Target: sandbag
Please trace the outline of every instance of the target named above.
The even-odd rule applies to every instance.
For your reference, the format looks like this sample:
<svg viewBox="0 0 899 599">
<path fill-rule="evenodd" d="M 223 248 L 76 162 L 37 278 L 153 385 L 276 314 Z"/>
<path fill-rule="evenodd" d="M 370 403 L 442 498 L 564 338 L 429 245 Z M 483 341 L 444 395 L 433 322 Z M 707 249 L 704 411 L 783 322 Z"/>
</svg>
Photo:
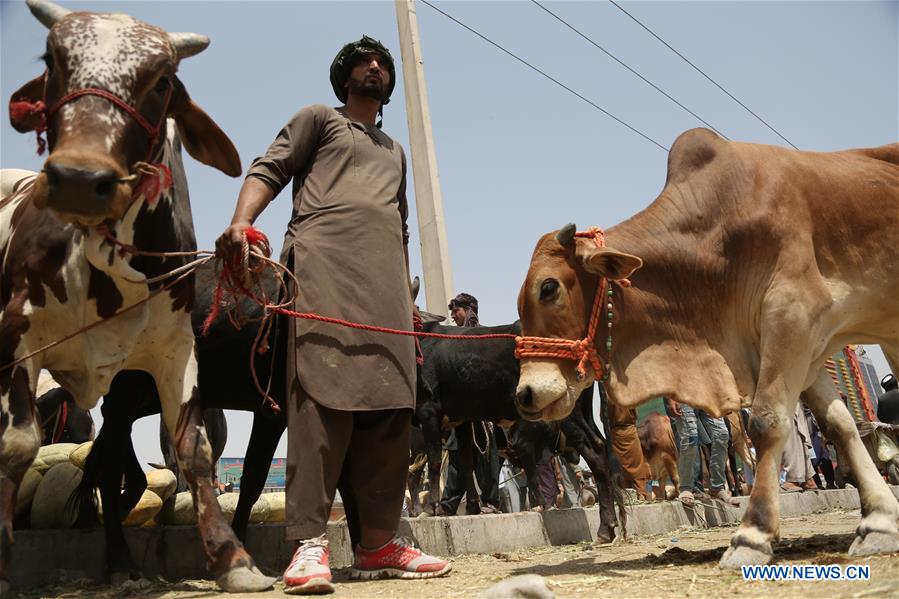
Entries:
<svg viewBox="0 0 899 599">
<path fill-rule="evenodd" d="M 14 517 L 18 518 L 22 514 L 26 513 L 31 507 L 32 502 L 43 476 L 39 471 L 33 468 L 29 468 L 25 473 L 18 489 Z"/>
<path fill-rule="evenodd" d="M 154 469 L 146 472 L 147 484 L 147 489 L 153 491 L 164 503 L 175 492 L 177 485 L 177 479 L 174 473 L 168 469 Z"/>
<path fill-rule="evenodd" d="M 67 460 L 63 463 L 59 463 L 47 470 L 39 484 L 31 505 L 31 526 L 35 529 L 55 529 L 71 527 L 78 514 L 70 513 L 66 506 L 70 496 L 80 483 L 83 472 Z"/>
<path fill-rule="evenodd" d="M 36 458 L 32 467 L 43 473 L 44 473 L 57 464 L 70 461 L 70 455 L 78 446 L 78 444 L 70 443 L 58 443 L 40 447 Z"/>
<path fill-rule="evenodd" d="M 277 492 L 273 493 L 268 493 L 264 495 L 269 505 L 269 510 L 266 522 L 277 523 L 285 522 L 286 496 L 284 492 Z"/>
<path fill-rule="evenodd" d="M 159 513 L 155 519 L 159 524 L 174 525 L 194 525 L 198 522 L 191 494 L 188 490 L 173 495 L 165 501 Z"/>
<path fill-rule="evenodd" d="M 218 502 L 225 518 L 227 522 L 231 523 L 239 500 L 239 493 L 223 493 L 217 497 Z"/>
<path fill-rule="evenodd" d="M 163 503 L 159 495 L 149 489 L 146 489 L 137 504 L 128 515 L 123 522 L 123 526 L 128 527 L 139 527 L 149 520 L 155 517 L 162 509 Z"/>
<path fill-rule="evenodd" d="M 250 523 L 263 523 L 268 521 L 271 510 L 270 503 L 264 494 L 259 497 L 259 498 L 254 504 L 251 509 L 249 520 Z"/>
<path fill-rule="evenodd" d="M 69 459 L 71 463 L 80 469 L 84 470 L 84 465 L 93 445 L 93 441 L 87 441 L 77 446 L 70 454 Z"/>
</svg>

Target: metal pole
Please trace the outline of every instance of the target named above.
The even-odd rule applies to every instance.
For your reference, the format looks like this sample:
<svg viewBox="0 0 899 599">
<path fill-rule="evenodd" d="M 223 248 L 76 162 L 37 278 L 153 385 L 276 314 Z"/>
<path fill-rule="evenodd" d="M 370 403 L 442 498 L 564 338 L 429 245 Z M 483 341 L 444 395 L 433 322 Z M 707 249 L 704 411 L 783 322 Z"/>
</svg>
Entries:
<svg viewBox="0 0 899 599">
<path fill-rule="evenodd" d="M 395 0 L 400 42 L 413 172 L 427 312 L 446 314 L 448 301 L 454 292 L 435 151 L 432 132 L 415 7 L 411 0 Z"/>
</svg>

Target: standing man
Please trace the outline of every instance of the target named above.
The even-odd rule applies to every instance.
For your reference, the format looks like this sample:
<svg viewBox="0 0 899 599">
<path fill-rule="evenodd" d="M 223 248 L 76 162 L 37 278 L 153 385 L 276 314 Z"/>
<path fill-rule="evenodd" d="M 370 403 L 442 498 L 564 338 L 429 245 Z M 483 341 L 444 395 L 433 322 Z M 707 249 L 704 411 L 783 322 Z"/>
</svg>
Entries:
<svg viewBox="0 0 899 599">
<path fill-rule="evenodd" d="M 679 498 L 685 506 L 694 507 L 695 499 L 693 489 L 698 486 L 701 490 L 701 468 L 698 463 L 700 447 L 700 432 L 699 427 L 703 427 L 707 433 L 711 444 L 711 451 L 709 461 L 710 496 L 731 504 L 735 502 L 726 486 L 726 470 L 727 450 L 730 436 L 723 418 L 713 418 L 705 412 L 665 398 L 666 411 L 674 423 L 678 442 L 678 469 L 680 481 Z"/>
<path fill-rule="evenodd" d="M 889 373 L 881 379 L 881 385 L 885 392 L 878 397 L 877 416 L 880 421 L 889 424 L 899 424 L 899 383 L 893 374 Z"/>
<path fill-rule="evenodd" d="M 497 506 L 501 504 L 499 485 L 499 475 L 501 467 L 497 452 L 496 441 L 492 422 L 470 423 L 466 422 L 452 429 L 446 442 L 448 457 L 447 476 L 441 503 L 441 507 L 445 515 L 456 515 L 459 505 L 464 495 L 466 499 L 466 515 L 472 515 L 483 513 L 499 513 Z M 477 299 L 470 294 L 460 293 L 447 304 L 451 317 L 458 327 L 474 327 L 479 325 Z M 472 454 L 473 473 L 480 491 L 480 503 L 477 497 L 470 497 L 468 491 L 471 484 L 462 477 L 467 459 L 460 454 L 467 447 Z"/>
<path fill-rule="evenodd" d="M 280 259 L 299 279 L 294 309 L 411 331 L 413 310 L 408 265 L 407 201 L 405 192 L 406 160 L 401 146 L 374 123 L 395 87 L 395 68 L 390 52 L 379 42 L 366 36 L 341 48 L 330 68 L 330 82 L 343 107 L 314 105 L 301 109 L 282 129 L 264 155 L 253 162 L 241 189 L 232 222 L 217 242 L 217 254 L 226 260 L 239 255 L 246 231 L 275 196 L 292 181 L 293 209 Z M 285 592 L 297 594 L 333 592 L 326 527 L 336 488 L 340 485 L 355 546 L 352 578 L 398 577 L 423 578 L 445 575 L 452 568 L 448 562 L 426 555 L 397 536 L 407 474 L 416 371 L 414 342 L 408 337 L 361 331 L 313 321 L 289 319 L 288 390 L 287 538 L 298 542 L 296 552 L 284 574 Z"/>
<path fill-rule="evenodd" d="M 464 327 L 473 327 L 479 325 L 478 310 L 478 300 L 473 296 L 466 293 L 460 293 L 450 301 L 448 306 L 451 317 L 457 326 Z"/>
<path fill-rule="evenodd" d="M 636 490 L 638 498 L 648 501 L 652 499 L 646 487 L 651 480 L 651 472 L 649 464 L 645 460 L 640 443 L 636 424 L 637 418 L 636 409 L 620 407 L 607 401 L 610 430 L 608 434 L 612 444 L 612 448 L 621 466 L 625 486 L 633 486 Z"/>
</svg>

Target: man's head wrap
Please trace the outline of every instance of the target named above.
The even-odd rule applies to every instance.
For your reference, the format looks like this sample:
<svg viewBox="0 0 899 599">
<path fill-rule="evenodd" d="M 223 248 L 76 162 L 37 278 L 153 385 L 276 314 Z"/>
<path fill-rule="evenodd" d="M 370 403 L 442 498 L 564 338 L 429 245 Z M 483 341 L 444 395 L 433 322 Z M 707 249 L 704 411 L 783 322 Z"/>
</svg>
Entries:
<svg viewBox="0 0 899 599">
<path fill-rule="evenodd" d="M 383 58 L 384 66 L 391 77 L 381 105 L 386 105 L 394 89 L 396 81 L 395 65 L 390 51 L 379 41 L 364 35 L 360 40 L 346 44 L 338 53 L 331 64 L 330 73 L 330 79 L 333 90 L 340 101 L 346 103 L 348 94 L 346 84 L 352 69 L 355 65 L 358 58 L 371 54 L 378 54 Z"/>
<path fill-rule="evenodd" d="M 465 293 L 461 293 L 452 299 L 448 305 L 449 310 L 451 311 L 456 307 L 460 307 L 464 309 L 471 309 L 476 315 L 478 311 L 478 300 L 472 295 Z"/>
</svg>

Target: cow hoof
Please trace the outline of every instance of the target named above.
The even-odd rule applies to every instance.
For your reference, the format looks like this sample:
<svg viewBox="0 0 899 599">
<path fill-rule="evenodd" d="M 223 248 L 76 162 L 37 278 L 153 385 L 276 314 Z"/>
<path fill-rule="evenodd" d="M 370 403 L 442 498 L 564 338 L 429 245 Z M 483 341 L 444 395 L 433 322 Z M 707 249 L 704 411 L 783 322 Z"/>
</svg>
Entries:
<svg viewBox="0 0 899 599">
<path fill-rule="evenodd" d="M 597 537 L 595 542 L 598 544 L 606 544 L 614 542 L 616 537 L 614 529 L 602 529 L 602 528 L 597 531 Z"/>
<path fill-rule="evenodd" d="M 111 586 L 117 587 L 123 585 L 125 582 L 130 580 L 130 574 L 127 572 L 114 572 L 110 573 L 109 580 Z"/>
<path fill-rule="evenodd" d="M 875 531 L 870 531 L 863 535 L 856 536 L 848 552 L 850 556 L 856 557 L 899 552 L 899 533 L 893 532 L 888 533 Z"/>
<path fill-rule="evenodd" d="M 277 579 L 263 575 L 254 565 L 251 569 L 245 566 L 240 566 L 230 570 L 216 579 L 217 584 L 223 591 L 231 593 L 239 593 L 260 592 L 271 589 Z"/>
<path fill-rule="evenodd" d="M 761 550 L 743 545 L 737 546 L 731 545 L 726 551 L 719 562 L 719 567 L 727 569 L 737 569 L 747 565 L 763 565 L 768 563 L 772 559 L 772 554 Z"/>
</svg>

